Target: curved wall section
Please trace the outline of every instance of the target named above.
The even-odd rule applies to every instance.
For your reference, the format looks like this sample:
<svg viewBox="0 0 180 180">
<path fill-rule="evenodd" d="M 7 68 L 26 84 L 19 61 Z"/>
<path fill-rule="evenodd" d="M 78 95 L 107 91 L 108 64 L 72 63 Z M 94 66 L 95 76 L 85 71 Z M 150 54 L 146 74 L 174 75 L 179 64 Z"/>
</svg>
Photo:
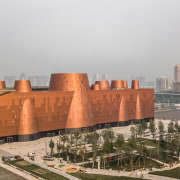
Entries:
<svg viewBox="0 0 180 180">
<path fill-rule="evenodd" d="M 38 133 L 37 121 L 35 119 L 34 114 L 34 110 L 30 99 L 26 99 L 23 104 L 20 114 L 20 118 L 19 122 L 18 133 L 19 138 L 17 139 L 20 141 L 24 141 L 36 139 L 37 138 L 33 138 L 32 136 Z"/>
<path fill-rule="evenodd" d="M 32 91 L 31 84 L 29 80 L 16 80 L 14 85 L 14 89 L 18 92 L 31 92 Z"/>
<path fill-rule="evenodd" d="M 128 89 L 128 84 L 126 80 L 124 82 L 124 89 Z"/>
<path fill-rule="evenodd" d="M 134 89 L 139 89 L 139 81 L 137 80 L 132 80 L 131 88 Z"/>
<path fill-rule="evenodd" d="M 6 89 L 6 86 L 5 81 L 0 81 L 0 89 Z"/>
<path fill-rule="evenodd" d="M 87 74 L 81 73 L 59 73 L 57 74 L 51 74 L 50 85 L 49 90 L 54 91 L 58 90 L 65 91 L 77 91 L 86 90 L 90 90 L 88 78 Z"/>
<path fill-rule="evenodd" d="M 126 105 L 125 98 L 122 96 L 120 103 L 119 117 L 119 121 L 125 122 L 126 120 L 127 122 L 127 118 Z"/>
<path fill-rule="evenodd" d="M 136 107 L 136 118 L 137 120 L 142 119 L 143 119 L 142 113 L 141 100 L 139 93 L 137 96 Z"/>
<path fill-rule="evenodd" d="M 99 84 L 93 84 L 92 87 L 93 90 L 100 90 L 100 88 Z"/>
<path fill-rule="evenodd" d="M 107 81 L 96 81 L 95 84 L 99 84 L 100 90 L 109 90 L 110 89 L 109 82 Z"/>
<path fill-rule="evenodd" d="M 114 80 L 112 81 L 111 82 L 111 89 L 117 89 L 124 88 L 124 81 L 122 80 Z"/>
</svg>

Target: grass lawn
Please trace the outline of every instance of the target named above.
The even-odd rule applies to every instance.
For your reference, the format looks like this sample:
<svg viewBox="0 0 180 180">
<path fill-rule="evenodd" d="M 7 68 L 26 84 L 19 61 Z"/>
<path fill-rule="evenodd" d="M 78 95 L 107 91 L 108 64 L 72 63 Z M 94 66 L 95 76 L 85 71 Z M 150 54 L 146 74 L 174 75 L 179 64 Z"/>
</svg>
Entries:
<svg viewBox="0 0 180 180">
<path fill-rule="evenodd" d="M 122 177 L 118 176 L 114 176 L 100 175 L 93 174 L 81 173 L 71 173 L 71 175 L 72 175 L 83 180 L 141 180 L 138 178 L 127 177 L 121 176 Z"/>
<path fill-rule="evenodd" d="M 145 145 L 150 146 L 152 146 L 156 148 L 152 150 L 152 154 L 151 157 L 165 163 L 170 164 L 168 163 L 173 163 L 177 161 L 177 158 L 176 158 L 164 151 L 164 150 L 168 150 L 169 148 L 169 144 L 165 142 L 164 141 L 164 146 L 162 149 L 160 146 L 160 142 L 158 141 L 153 140 L 149 139 L 143 139 L 143 140 L 145 144 Z M 158 151 L 156 150 L 159 150 L 159 154 L 157 153 Z"/>
<path fill-rule="evenodd" d="M 19 168 L 29 172 L 35 175 L 43 178 L 49 180 L 66 180 L 68 179 L 62 176 L 52 172 L 48 170 L 44 169 L 40 167 L 29 163 L 23 160 L 17 160 L 15 161 L 10 161 L 9 163 Z"/>
<path fill-rule="evenodd" d="M 159 175 L 162 176 L 171 177 L 179 179 L 180 177 L 180 167 L 177 168 L 176 168 L 169 170 L 162 171 L 150 172 L 149 174 Z"/>
</svg>

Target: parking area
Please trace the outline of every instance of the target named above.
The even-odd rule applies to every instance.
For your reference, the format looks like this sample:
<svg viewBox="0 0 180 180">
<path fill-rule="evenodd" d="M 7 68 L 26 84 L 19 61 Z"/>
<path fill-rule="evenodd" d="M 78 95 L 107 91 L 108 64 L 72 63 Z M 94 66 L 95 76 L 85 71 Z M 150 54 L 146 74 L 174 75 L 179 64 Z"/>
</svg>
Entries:
<svg viewBox="0 0 180 180">
<path fill-rule="evenodd" d="M 172 120 L 180 120 L 180 110 L 178 109 L 174 109 L 172 110 L 166 110 L 156 111 L 155 113 L 155 117 L 156 119 L 160 119 L 167 120 L 167 119 Z"/>
</svg>

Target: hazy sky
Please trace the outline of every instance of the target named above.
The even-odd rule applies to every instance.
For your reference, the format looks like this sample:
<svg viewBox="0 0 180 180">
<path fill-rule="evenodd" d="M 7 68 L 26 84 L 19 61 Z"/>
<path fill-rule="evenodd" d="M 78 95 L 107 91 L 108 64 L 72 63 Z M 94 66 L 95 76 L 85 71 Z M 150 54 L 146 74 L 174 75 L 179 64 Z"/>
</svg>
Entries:
<svg viewBox="0 0 180 180">
<path fill-rule="evenodd" d="M 28 0 L 0 0 L 0 59 L 1 63 L 0 74 L 1 79 L 4 75 L 11 74 L 18 75 L 23 72 L 31 75 L 36 74 L 49 74 L 52 72 L 74 72 L 101 73 L 109 73 L 110 79 L 127 79 L 133 75 L 143 75 L 150 80 L 161 75 L 169 75 L 173 77 L 173 68 L 175 64 L 180 64 L 180 0 Z"/>
</svg>

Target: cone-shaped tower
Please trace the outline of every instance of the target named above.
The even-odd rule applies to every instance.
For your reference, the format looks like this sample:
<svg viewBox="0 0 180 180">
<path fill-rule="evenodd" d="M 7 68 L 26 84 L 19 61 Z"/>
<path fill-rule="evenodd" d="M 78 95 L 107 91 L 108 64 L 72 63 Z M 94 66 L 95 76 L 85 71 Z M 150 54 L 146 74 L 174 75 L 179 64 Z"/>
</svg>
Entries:
<svg viewBox="0 0 180 180">
<path fill-rule="evenodd" d="M 14 89 L 18 92 L 31 92 L 32 91 L 31 84 L 29 80 L 16 80 L 14 85 Z"/>
<path fill-rule="evenodd" d="M 27 141 L 37 139 L 38 137 L 37 132 L 38 134 L 38 126 L 37 122 L 34 117 L 34 112 L 32 104 L 30 99 L 26 99 L 23 104 L 20 114 L 20 118 L 18 130 L 18 141 Z"/>
<path fill-rule="evenodd" d="M 0 89 L 6 89 L 6 86 L 5 81 L 0 81 Z"/>
</svg>

